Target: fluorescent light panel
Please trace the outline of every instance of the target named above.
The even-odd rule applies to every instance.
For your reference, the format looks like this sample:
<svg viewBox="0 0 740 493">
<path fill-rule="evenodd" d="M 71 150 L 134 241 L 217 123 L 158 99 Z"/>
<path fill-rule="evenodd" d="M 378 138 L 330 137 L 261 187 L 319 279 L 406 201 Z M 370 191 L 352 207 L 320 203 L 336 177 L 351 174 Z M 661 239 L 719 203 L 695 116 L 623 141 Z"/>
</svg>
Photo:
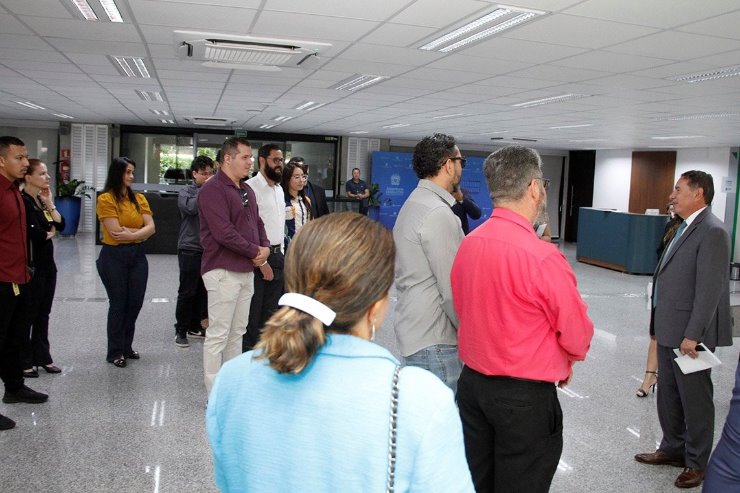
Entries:
<svg viewBox="0 0 740 493">
<path fill-rule="evenodd" d="M 113 0 L 98 0 L 109 20 L 112 22 L 120 23 L 124 22 L 117 6 Z M 73 4 L 85 19 L 91 21 L 97 21 L 99 18 L 87 0 L 71 0 Z"/>
<path fill-rule="evenodd" d="M 512 105 L 514 107 L 519 107 L 526 108 L 545 104 L 556 103 L 578 99 L 592 96 L 591 95 L 581 94 L 564 94 L 557 96 L 535 100 L 519 103 Z"/>
<path fill-rule="evenodd" d="M 668 80 L 672 80 L 678 82 L 696 83 L 701 82 L 740 75 L 740 66 L 732 66 L 718 69 L 713 71 L 688 74 L 674 77 L 669 77 Z"/>
<path fill-rule="evenodd" d="M 156 115 L 161 116 L 165 116 L 169 115 L 168 111 L 166 110 L 150 109 L 150 111 Z"/>
<path fill-rule="evenodd" d="M 305 101 L 293 108 L 297 110 L 301 110 L 310 111 L 316 109 L 325 105 L 327 103 L 317 103 L 313 101 Z"/>
<path fill-rule="evenodd" d="M 376 83 L 388 78 L 387 76 L 383 76 L 366 74 L 356 74 L 336 84 L 333 88 L 337 90 L 355 91 Z"/>
<path fill-rule="evenodd" d="M 75 117 L 64 114 L 59 113 L 53 113 L 53 116 L 56 116 L 60 118 L 69 119 L 75 119 L 73 118 Z"/>
<path fill-rule="evenodd" d="M 350 134 L 365 134 L 370 133 L 367 131 L 354 131 L 350 132 Z"/>
<path fill-rule="evenodd" d="M 119 70 L 125 75 L 129 77 L 147 78 L 151 78 L 149 73 L 143 60 L 138 57 L 116 56 L 110 56 L 109 58 L 113 61 Z"/>
<path fill-rule="evenodd" d="M 150 102 L 163 102 L 164 99 L 160 92 L 156 91 L 150 91 L 134 90 L 137 94 L 142 100 Z"/>
<path fill-rule="evenodd" d="M 277 116 L 272 119 L 274 121 L 280 122 L 284 122 L 289 120 L 293 118 L 292 116 Z"/>
<path fill-rule="evenodd" d="M 44 110 L 45 108 L 43 107 L 27 101 L 24 102 L 20 101 L 16 101 L 17 104 L 33 109 L 37 109 Z"/>
<path fill-rule="evenodd" d="M 466 114 L 462 113 L 458 113 L 454 114 L 441 115 L 431 118 L 434 120 L 444 119 L 458 117 L 463 116 L 467 116 Z"/>
<path fill-rule="evenodd" d="M 398 123 L 396 124 L 386 125 L 381 127 L 381 128 L 388 129 L 399 128 L 409 126 L 411 125 L 407 123 Z"/>
<path fill-rule="evenodd" d="M 676 136 L 655 136 L 651 137 L 651 139 L 656 140 L 667 140 L 688 139 L 703 138 L 706 136 L 698 135 L 680 135 Z"/>
<path fill-rule="evenodd" d="M 654 118 L 653 121 L 676 121 L 695 120 L 714 119 L 735 118 L 740 116 L 740 113 L 699 113 L 695 114 L 690 114 L 669 116 L 659 117 Z"/>
<path fill-rule="evenodd" d="M 542 11 L 500 5 L 495 10 L 423 45 L 419 49 L 430 51 L 435 50 L 446 53 L 462 47 L 516 26 L 546 13 Z"/>
<path fill-rule="evenodd" d="M 174 120 L 170 119 L 160 119 L 159 121 L 164 124 L 174 124 Z"/>
<path fill-rule="evenodd" d="M 258 128 L 263 129 L 270 129 L 276 126 L 275 124 L 263 124 L 258 127 Z"/>
</svg>

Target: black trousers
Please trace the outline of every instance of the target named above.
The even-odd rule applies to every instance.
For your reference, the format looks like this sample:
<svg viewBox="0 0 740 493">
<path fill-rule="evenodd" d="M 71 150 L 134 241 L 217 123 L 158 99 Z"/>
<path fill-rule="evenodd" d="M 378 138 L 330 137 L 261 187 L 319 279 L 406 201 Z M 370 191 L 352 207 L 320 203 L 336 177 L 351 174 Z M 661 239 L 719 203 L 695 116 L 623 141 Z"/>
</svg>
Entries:
<svg viewBox="0 0 740 493">
<path fill-rule="evenodd" d="M 175 329 L 176 333 L 184 337 L 188 330 L 201 330 L 200 321 L 208 318 L 207 307 L 207 293 L 200 273 L 202 253 L 188 250 L 178 250 L 179 272 L 179 284 L 175 315 L 176 319 Z"/>
<path fill-rule="evenodd" d="M 535 493 L 548 491 L 559 461 L 563 446 L 562 429 L 562 411 L 558 400 L 556 386 L 551 383 L 484 375 L 465 366 L 458 382 L 457 400 L 462 421 L 466 454 L 476 492 L 520 492 Z"/>
<path fill-rule="evenodd" d="M 30 322 L 29 314 L 30 289 L 28 285 L 18 285 L 19 295 L 14 294 L 13 283 L 7 282 L 0 282 L 0 377 L 4 383 L 6 392 L 14 393 L 21 389 L 24 383 L 21 358 L 24 343 L 29 338 L 29 326 Z"/>
<path fill-rule="evenodd" d="M 705 469 L 708 463 L 713 443 L 715 412 L 713 400 L 713 386 L 710 369 L 684 375 L 674 360 L 675 356 L 673 349 L 658 344 L 658 371 L 660 380 L 657 392 L 657 409 L 663 437 L 658 449 L 672 455 L 685 456 L 686 466 L 698 469 Z"/>
<path fill-rule="evenodd" d="M 268 259 L 268 261 L 273 268 L 274 278 L 270 281 L 265 281 L 259 269 L 255 269 L 254 276 L 254 293 L 251 300 L 249 318 L 246 332 L 243 337 L 242 350 L 245 352 L 251 350 L 258 342 L 263 328 L 266 322 L 278 308 L 278 300 L 282 295 L 284 290 L 283 279 L 283 263 L 284 261 L 282 253 L 272 253 Z"/>
<path fill-rule="evenodd" d="M 128 356 L 133 352 L 132 343 L 134 337 L 136 320 L 143 304 L 148 277 L 148 262 L 145 255 L 143 243 L 112 246 L 104 245 L 96 262 L 98 273 L 105 288 L 109 299 L 109 308 L 107 322 L 107 333 L 108 339 L 106 360 L 110 362 L 121 356 Z"/>
<path fill-rule="evenodd" d="M 31 323 L 31 328 L 30 340 L 27 338 L 22 357 L 22 365 L 25 370 L 35 366 L 45 366 L 53 363 L 50 351 L 50 345 L 48 336 L 49 328 L 49 319 L 54 297 L 57 278 L 57 272 L 53 269 L 37 269 L 29 285 L 30 291 L 29 311 Z"/>
</svg>

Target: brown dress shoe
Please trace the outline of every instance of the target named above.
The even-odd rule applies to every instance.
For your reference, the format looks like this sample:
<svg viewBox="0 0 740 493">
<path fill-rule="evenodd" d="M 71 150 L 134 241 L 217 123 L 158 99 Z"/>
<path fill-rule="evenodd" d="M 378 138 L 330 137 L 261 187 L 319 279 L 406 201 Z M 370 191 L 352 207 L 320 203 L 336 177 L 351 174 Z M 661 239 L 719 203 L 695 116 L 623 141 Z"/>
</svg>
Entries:
<svg viewBox="0 0 740 493">
<path fill-rule="evenodd" d="M 689 488 L 696 487 L 700 486 L 703 481 L 704 477 L 704 470 L 696 469 L 685 467 L 682 473 L 678 477 L 674 483 L 676 487 L 681 488 Z"/>
<path fill-rule="evenodd" d="M 654 453 L 643 453 L 635 455 L 635 460 L 641 463 L 652 465 L 668 465 L 680 467 L 684 467 L 685 465 L 684 458 L 680 456 L 676 456 L 670 455 L 660 450 L 656 450 Z"/>
</svg>

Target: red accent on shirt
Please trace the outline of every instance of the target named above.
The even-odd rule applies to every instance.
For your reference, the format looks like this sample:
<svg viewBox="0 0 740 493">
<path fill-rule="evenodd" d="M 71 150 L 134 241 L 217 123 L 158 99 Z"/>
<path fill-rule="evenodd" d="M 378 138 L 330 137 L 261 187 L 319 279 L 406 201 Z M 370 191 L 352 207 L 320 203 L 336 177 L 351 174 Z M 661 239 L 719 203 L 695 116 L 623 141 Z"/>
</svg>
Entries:
<svg viewBox="0 0 740 493">
<path fill-rule="evenodd" d="M 30 280 L 28 275 L 27 266 L 26 211 L 20 191 L 16 182 L 10 181 L 0 174 L 0 239 L 0 282 L 14 282 L 18 284 L 24 284 Z"/>
</svg>

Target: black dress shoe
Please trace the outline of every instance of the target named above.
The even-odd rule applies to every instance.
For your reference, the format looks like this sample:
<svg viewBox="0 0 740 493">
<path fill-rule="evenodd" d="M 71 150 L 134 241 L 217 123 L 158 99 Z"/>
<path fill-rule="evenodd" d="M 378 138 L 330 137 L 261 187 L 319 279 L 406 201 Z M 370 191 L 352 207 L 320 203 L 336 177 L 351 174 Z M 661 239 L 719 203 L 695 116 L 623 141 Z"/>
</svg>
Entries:
<svg viewBox="0 0 740 493">
<path fill-rule="evenodd" d="M 53 374 L 57 374 L 62 372 L 62 369 L 52 364 L 42 366 L 47 373 Z"/>
<path fill-rule="evenodd" d="M 674 482 L 675 486 L 679 488 L 689 488 L 698 487 L 703 482 L 704 476 L 704 470 L 689 468 L 687 466 Z"/>
<path fill-rule="evenodd" d="M 132 351 L 132 352 L 124 356 L 128 359 L 132 359 L 136 360 L 140 359 L 141 356 L 140 355 L 137 351 Z"/>
<path fill-rule="evenodd" d="M 39 376 L 39 372 L 35 369 L 32 368 L 27 370 L 23 370 L 23 377 L 26 378 L 38 378 Z"/>
<path fill-rule="evenodd" d="M 670 455 L 660 450 L 657 450 L 652 453 L 643 453 L 635 455 L 635 460 L 641 463 L 652 465 L 668 465 L 680 467 L 685 467 L 685 462 L 683 457 Z"/>
<path fill-rule="evenodd" d="M 35 391 L 24 385 L 18 391 L 13 393 L 6 391 L 3 397 L 2 401 L 7 404 L 23 402 L 28 403 L 42 403 L 48 401 L 48 395 Z"/>
<path fill-rule="evenodd" d="M 14 428 L 16 423 L 11 419 L 5 416 L 1 415 L 0 416 L 0 430 L 8 430 Z"/>
<path fill-rule="evenodd" d="M 127 365 L 126 359 L 122 356 L 121 356 L 110 362 L 113 364 L 117 367 L 122 368 L 126 367 Z"/>
</svg>

